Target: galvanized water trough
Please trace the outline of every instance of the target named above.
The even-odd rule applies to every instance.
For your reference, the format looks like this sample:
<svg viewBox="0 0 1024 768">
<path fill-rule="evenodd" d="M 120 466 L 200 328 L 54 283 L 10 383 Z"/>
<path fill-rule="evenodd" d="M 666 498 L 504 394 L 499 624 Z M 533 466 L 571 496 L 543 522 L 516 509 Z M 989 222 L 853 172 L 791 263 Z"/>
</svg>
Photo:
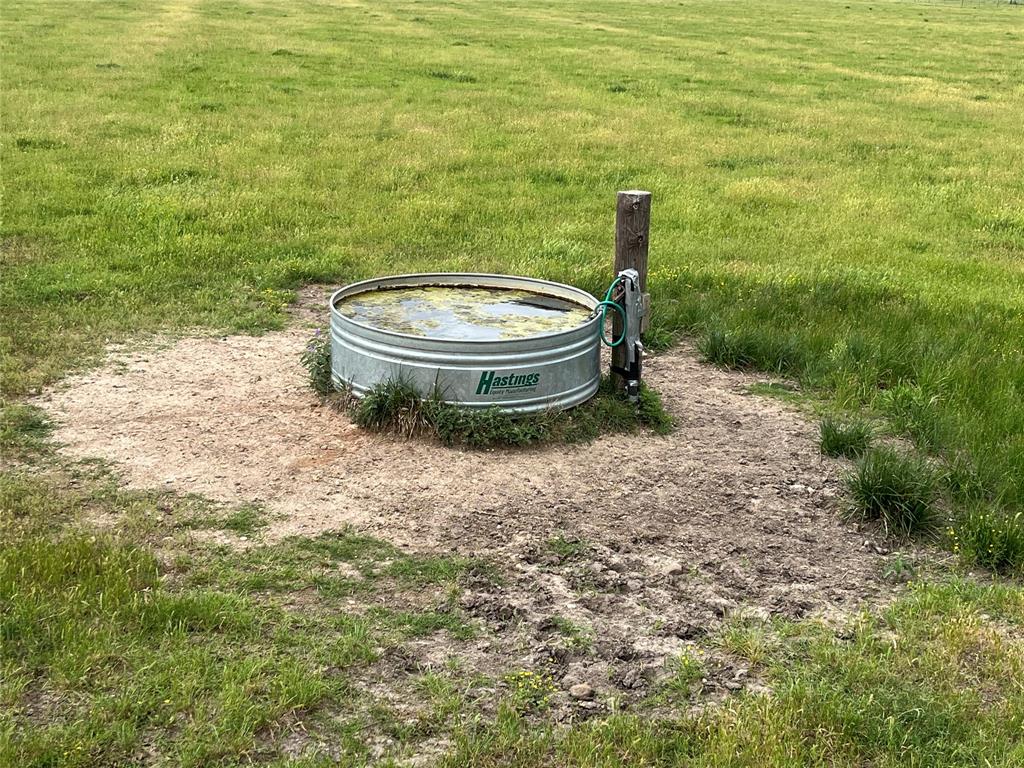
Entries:
<svg viewBox="0 0 1024 768">
<path fill-rule="evenodd" d="M 599 301 L 584 291 L 563 284 L 515 276 L 467 273 L 430 273 L 387 277 L 351 284 L 334 293 L 330 299 L 332 379 L 335 388 L 346 388 L 361 397 L 376 385 L 389 380 L 408 382 L 425 397 L 436 396 L 443 401 L 469 408 L 499 407 L 503 411 L 522 413 L 564 409 L 587 401 L 598 389 L 600 377 Z"/>
</svg>

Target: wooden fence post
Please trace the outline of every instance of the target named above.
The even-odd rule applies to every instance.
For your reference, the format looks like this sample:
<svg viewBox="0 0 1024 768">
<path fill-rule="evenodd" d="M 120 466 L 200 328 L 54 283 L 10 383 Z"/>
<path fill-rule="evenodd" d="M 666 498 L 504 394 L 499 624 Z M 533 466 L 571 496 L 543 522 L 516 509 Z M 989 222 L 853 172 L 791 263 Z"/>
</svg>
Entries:
<svg viewBox="0 0 1024 768">
<path fill-rule="evenodd" d="M 632 190 L 617 192 L 614 274 L 629 268 L 635 269 L 639 274 L 640 291 L 644 294 L 644 314 L 640 332 L 647 329 L 649 300 L 646 291 L 651 203 L 651 193 L 647 191 Z M 627 367 L 627 346 L 623 344 L 612 348 L 612 377 L 616 387 L 625 387 L 625 379 L 613 369 Z M 619 338 L 623 331 L 621 319 L 616 312 L 612 312 L 613 322 L 613 338 Z"/>
</svg>

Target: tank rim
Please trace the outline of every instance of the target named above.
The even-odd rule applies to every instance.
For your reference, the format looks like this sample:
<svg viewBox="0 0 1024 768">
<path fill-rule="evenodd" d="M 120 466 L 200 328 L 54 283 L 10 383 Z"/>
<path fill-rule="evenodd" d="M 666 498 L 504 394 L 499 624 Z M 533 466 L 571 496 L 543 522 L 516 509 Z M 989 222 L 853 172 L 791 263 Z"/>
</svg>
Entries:
<svg viewBox="0 0 1024 768">
<path fill-rule="evenodd" d="M 331 316 L 364 330 L 394 338 L 422 342 L 426 340 L 436 344 L 458 346 L 467 345 L 482 346 L 532 341 L 572 334 L 588 328 L 598 321 L 599 315 L 597 311 L 598 300 L 588 292 L 571 285 L 531 277 L 493 273 L 447 272 L 430 273 L 408 273 L 367 279 L 346 285 L 331 294 L 328 303 Z M 572 328 L 508 339 L 452 339 L 424 336 L 394 331 L 367 324 L 341 314 L 336 306 L 340 299 L 387 287 L 401 287 L 401 281 L 415 279 L 422 282 L 411 283 L 408 287 L 425 286 L 453 286 L 514 289 L 509 286 L 496 284 L 489 285 L 485 282 L 463 283 L 457 282 L 459 278 L 473 281 L 500 280 L 523 281 L 523 290 L 531 290 L 542 295 L 546 294 L 530 286 L 549 287 L 568 292 L 577 298 L 579 304 L 592 313 L 586 321 Z M 557 298 L 568 298 L 548 293 Z M 436 283 L 425 280 L 438 279 Z M 390 286 L 391 281 L 396 281 L 396 285 Z"/>
</svg>

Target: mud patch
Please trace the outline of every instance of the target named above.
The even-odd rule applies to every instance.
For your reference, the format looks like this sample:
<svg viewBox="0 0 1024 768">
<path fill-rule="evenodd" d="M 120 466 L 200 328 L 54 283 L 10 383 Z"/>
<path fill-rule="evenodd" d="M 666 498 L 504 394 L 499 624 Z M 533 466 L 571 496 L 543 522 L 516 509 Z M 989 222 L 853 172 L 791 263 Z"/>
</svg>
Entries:
<svg viewBox="0 0 1024 768">
<path fill-rule="evenodd" d="M 670 436 L 607 436 L 585 446 L 485 451 L 446 449 L 430 442 L 405 442 L 362 432 L 342 414 L 319 405 L 297 360 L 309 333 L 308 313 L 288 330 L 257 337 L 185 338 L 151 352 L 120 350 L 102 367 L 45 394 L 43 405 L 58 425 L 55 438 L 73 458 L 99 457 L 114 464 L 129 487 L 195 493 L 228 504 L 259 503 L 272 513 L 266 541 L 349 526 L 417 552 L 447 552 L 487 558 L 503 572 L 502 583 L 466 584 L 458 605 L 492 637 L 477 654 L 480 667 L 551 668 L 565 691 L 579 681 L 594 686 L 595 699 L 564 702 L 568 710 L 588 709 L 605 694 L 632 697 L 647 692 L 667 658 L 680 653 L 730 616 L 746 613 L 759 618 L 846 614 L 892 590 L 880 581 L 884 551 L 838 519 L 839 465 L 817 452 L 817 428 L 785 405 L 748 394 L 756 378 L 703 366 L 687 346 L 653 358 L 645 370 L 678 425 Z M 423 662 L 428 669 L 438 650 L 425 649 Z"/>
</svg>

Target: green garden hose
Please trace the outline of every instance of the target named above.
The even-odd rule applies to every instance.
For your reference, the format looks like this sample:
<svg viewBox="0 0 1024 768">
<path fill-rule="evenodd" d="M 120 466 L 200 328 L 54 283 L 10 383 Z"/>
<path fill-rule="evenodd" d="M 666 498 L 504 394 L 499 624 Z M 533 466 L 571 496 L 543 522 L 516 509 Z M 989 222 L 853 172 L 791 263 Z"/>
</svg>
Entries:
<svg viewBox="0 0 1024 768">
<path fill-rule="evenodd" d="M 601 308 L 601 316 L 599 326 L 599 332 L 603 343 L 610 347 L 615 347 L 621 344 L 625 339 L 627 334 L 628 324 L 627 316 L 624 308 L 619 304 L 611 300 L 612 293 L 617 285 L 623 278 L 618 276 L 609 287 L 603 300 L 598 303 L 597 308 Z M 607 311 L 608 307 L 613 307 L 619 314 L 622 319 L 623 327 L 622 333 L 618 339 L 611 342 L 607 341 L 604 330 Z"/>
</svg>

